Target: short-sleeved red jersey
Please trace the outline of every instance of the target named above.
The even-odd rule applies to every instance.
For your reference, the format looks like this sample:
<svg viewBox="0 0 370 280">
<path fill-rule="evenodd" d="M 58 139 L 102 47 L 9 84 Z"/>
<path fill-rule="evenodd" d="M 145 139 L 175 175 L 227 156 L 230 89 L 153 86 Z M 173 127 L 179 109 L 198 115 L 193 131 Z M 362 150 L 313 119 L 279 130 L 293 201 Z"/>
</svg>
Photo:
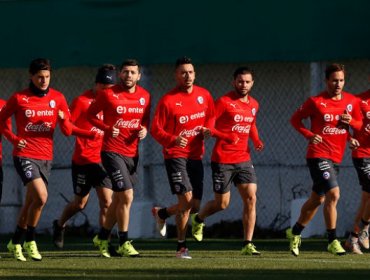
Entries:
<svg viewBox="0 0 370 280">
<path fill-rule="evenodd" d="M 329 159 L 336 163 L 340 163 L 343 157 L 346 145 L 348 133 L 348 128 L 340 124 L 340 116 L 346 111 L 352 116 L 352 120 L 350 126 L 357 129 L 361 127 L 361 114 L 358 99 L 354 96 L 346 92 L 342 92 L 342 98 L 339 100 L 334 100 L 330 98 L 327 92 L 321 92 L 319 95 L 308 98 L 304 104 L 294 113 L 291 119 L 291 123 L 295 129 L 308 139 L 316 134 L 322 136 L 322 142 L 317 144 L 309 143 L 308 145 L 306 157 L 309 158 L 324 158 Z M 311 125 L 310 129 L 306 128 L 301 121 L 306 118 L 310 119 Z"/>
<path fill-rule="evenodd" d="M 204 152 L 204 141 L 202 131 L 203 126 L 209 128 L 214 124 L 214 103 L 211 94 L 204 88 L 194 85 L 191 93 L 184 92 L 177 88 L 175 88 L 163 96 L 158 103 L 151 127 L 151 134 L 163 147 L 164 158 L 178 158 L 201 159 Z M 176 145 L 176 138 L 180 135 L 188 139 L 187 147 L 183 148 Z"/>
<path fill-rule="evenodd" d="M 92 125 L 88 118 L 87 112 L 90 105 L 95 100 L 96 94 L 93 90 L 87 90 L 79 96 L 75 98 L 72 102 L 70 106 L 71 120 L 77 127 L 82 129 L 98 133 L 103 137 L 97 137 L 92 139 L 85 137 L 77 136 L 75 140 L 75 147 L 72 159 L 73 163 L 81 165 L 95 163 L 101 163 L 100 151 L 102 146 L 104 132 L 98 128 Z M 104 118 L 101 112 L 97 114 L 97 118 L 102 119 Z"/>
<path fill-rule="evenodd" d="M 361 130 L 354 130 L 354 134 L 353 137 L 359 141 L 360 145 L 358 148 L 353 150 L 352 153 L 352 157 L 357 158 L 369 158 L 370 156 L 370 90 L 366 90 L 368 91 L 362 93 L 356 96 L 360 99 L 360 106 L 363 117 L 363 124 Z"/>
<path fill-rule="evenodd" d="M 111 88 L 106 89 L 98 93 L 94 103 L 92 103 L 88 110 L 88 117 L 90 122 L 97 127 L 105 132 L 104 134 L 102 150 L 105 151 L 115 152 L 128 157 L 134 157 L 138 156 L 138 146 L 139 142 L 138 133 L 141 129 L 141 126 L 148 127 L 150 115 L 150 94 L 143 88 L 137 85 L 134 93 L 126 92 L 120 85 L 116 85 Z M 113 126 L 119 128 L 120 132 L 118 137 L 112 137 L 111 130 Z M 98 119 L 97 114 L 101 111 L 105 120 Z"/>
<path fill-rule="evenodd" d="M 7 138 L 14 144 L 13 155 L 16 156 L 44 160 L 52 160 L 53 156 L 53 136 L 58 120 L 58 111 L 61 110 L 68 118 L 69 114 L 68 106 L 63 94 L 56 90 L 50 88 L 48 93 L 41 97 L 34 94 L 27 87 L 27 89 L 14 93 L 7 102 L 0 114 L 0 123 L 1 131 L 4 132 L 4 122 L 14 114 L 17 129 L 17 134 L 11 133 Z M 17 143 L 22 139 L 27 141 L 26 147 L 22 149 L 17 148 Z M 59 122 L 63 127 L 63 120 Z M 61 126 L 63 133 L 66 131 Z"/>
<path fill-rule="evenodd" d="M 238 163 L 250 160 L 250 152 L 248 140 L 254 128 L 256 132 L 256 118 L 259 107 L 258 102 L 250 96 L 248 96 L 248 102 L 243 102 L 235 91 L 231 91 L 217 100 L 215 103 L 215 129 L 226 135 L 236 134 L 239 139 L 237 143 L 230 143 L 225 139 L 217 138 L 212 155 L 212 161 L 218 163 L 229 164 Z M 258 134 L 257 132 L 256 137 L 253 141 L 255 143 L 259 142 Z"/>
</svg>

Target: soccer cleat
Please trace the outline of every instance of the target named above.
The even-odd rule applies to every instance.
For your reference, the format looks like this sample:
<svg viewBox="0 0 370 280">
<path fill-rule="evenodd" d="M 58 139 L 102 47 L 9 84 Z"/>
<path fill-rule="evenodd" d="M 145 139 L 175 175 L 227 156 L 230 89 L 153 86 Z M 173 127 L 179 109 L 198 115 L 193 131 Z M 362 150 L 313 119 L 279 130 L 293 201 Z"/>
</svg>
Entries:
<svg viewBox="0 0 370 280">
<path fill-rule="evenodd" d="M 301 235 L 294 235 L 291 228 L 290 228 L 286 230 L 286 235 L 287 239 L 291 242 L 290 243 L 289 245 L 291 253 L 295 256 L 298 256 L 299 254 L 299 248 L 301 244 Z"/>
<path fill-rule="evenodd" d="M 153 207 L 152 210 L 152 214 L 156 221 L 156 227 L 162 237 L 164 237 L 166 234 L 166 221 L 162 219 L 158 216 L 158 212 L 160 209 L 160 207 Z"/>
<path fill-rule="evenodd" d="M 33 260 L 37 261 L 41 261 L 42 259 L 42 257 L 38 250 L 37 245 L 35 241 L 31 241 L 27 242 L 24 242 L 23 247 L 23 248 L 27 253 L 28 256 Z"/>
<path fill-rule="evenodd" d="M 343 248 L 340 243 L 337 239 L 335 239 L 328 245 L 327 250 L 331 253 L 335 255 L 341 256 L 346 254 L 346 252 Z"/>
<path fill-rule="evenodd" d="M 108 240 L 100 240 L 97 234 L 93 239 L 93 242 L 94 246 L 98 247 L 100 252 L 103 257 L 110 258 L 111 256 L 109 252 L 109 244 Z"/>
<path fill-rule="evenodd" d="M 53 223 L 53 242 L 56 248 L 62 249 L 64 245 L 64 235 L 65 229 L 60 227 L 58 224 L 58 220 L 54 220 Z"/>
<path fill-rule="evenodd" d="M 369 235 L 368 231 L 363 229 L 363 230 L 360 231 L 358 235 L 359 237 L 358 236 L 359 240 L 359 243 L 363 248 L 368 249 L 369 249 Z"/>
<path fill-rule="evenodd" d="M 126 241 L 126 242 L 122 244 L 122 245 L 118 247 L 117 252 L 119 254 L 122 256 L 134 257 L 138 257 L 139 256 L 139 252 L 136 251 L 136 250 L 131 243 L 133 241 Z"/>
<path fill-rule="evenodd" d="M 197 213 L 195 214 L 191 214 L 192 230 L 192 234 L 194 238 L 198 241 L 202 241 L 203 237 L 203 227 L 206 225 L 203 223 L 199 223 L 195 220 Z"/>
<path fill-rule="evenodd" d="M 253 256 L 261 255 L 261 253 L 260 252 L 256 250 L 256 246 L 252 243 L 250 243 L 246 245 L 242 248 L 241 253 L 243 255 L 255 255 Z"/>
<path fill-rule="evenodd" d="M 13 253 L 15 259 L 19 261 L 26 261 L 26 259 L 23 254 L 22 250 L 22 246 L 19 244 L 13 244 L 12 241 L 11 239 L 7 245 L 7 248 L 10 253 Z"/>
<path fill-rule="evenodd" d="M 350 236 L 346 241 L 344 245 L 345 248 L 351 252 L 355 254 L 363 254 L 360 247 L 359 243 L 353 240 Z"/>
<path fill-rule="evenodd" d="M 184 247 L 182 248 L 178 251 L 176 253 L 176 258 L 185 259 L 192 259 L 192 258 L 189 254 L 188 248 L 184 248 Z"/>
</svg>

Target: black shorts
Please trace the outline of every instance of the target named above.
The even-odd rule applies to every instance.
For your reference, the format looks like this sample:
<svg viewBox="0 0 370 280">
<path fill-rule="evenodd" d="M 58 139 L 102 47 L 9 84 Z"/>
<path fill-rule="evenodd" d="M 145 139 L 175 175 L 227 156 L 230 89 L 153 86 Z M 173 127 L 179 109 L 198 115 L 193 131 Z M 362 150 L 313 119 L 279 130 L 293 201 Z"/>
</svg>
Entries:
<svg viewBox="0 0 370 280">
<path fill-rule="evenodd" d="M 111 152 L 106 152 L 101 152 L 101 157 L 103 165 L 111 180 L 112 184 L 112 190 L 115 192 L 121 192 L 126 190 L 133 189 L 133 185 L 137 182 L 137 173 L 138 157 L 133 158 L 124 156 L 117 153 Z"/>
<path fill-rule="evenodd" d="M 166 169 L 171 189 L 172 194 L 184 194 L 187 192 L 192 191 L 193 198 L 201 200 L 203 195 L 203 184 L 204 172 L 202 160 L 195 160 L 184 158 L 174 158 L 172 159 L 166 159 L 165 162 Z"/>
<path fill-rule="evenodd" d="M 370 193 L 370 158 L 352 158 L 353 162 L 353 164 L 357 172 L 360 185 L 362 186 L 362 191 Z"/>
<path fill-rule="evenodd" d="M 337 178 L 339 171 L 339 166 L 331 160 L 322 158 L 307 158 L 307 164 L 310 171 L 311 177 L 313 181 L 313 185 L 312 190 L 321 196 L 323 195 L 331 189 L 338 186 Z"/>
<path fill-rule="evenodd" d="M 14 166 L 18 174 L 21 178 L 24 185 L 26 185 L 33 180 L 38 178 L 42 178 L 45 184 L 48 185 L 48 177 L 49 179 L 52 164 L 52 160 L 40 160 L 28 158 L 20 157 L 13 157 Z"/>
<path fill-rule="evenodd" d="M 253 183 L 257 184 L 257 178 L 255 170 L 251 160 L 244 162 L 233 164 L 225 164 L 213 162 L 211 163 L 213 183 L 213 192 L 221 194 L 228 193 L 231 188 L 231 183 L 234 183 L 234 185 L 243 184 L 248 184 Z"/>
<path fill-rule="evenodd" d="M 74 194 L 82 197 L 87 195 L 93 187 L 104 187 L 112 189 L 112 185 L 108 175 L 101 164 L 93 164 L 79 165 L 72 163 L 72 178 L 73 184 Z"/>
</svg>

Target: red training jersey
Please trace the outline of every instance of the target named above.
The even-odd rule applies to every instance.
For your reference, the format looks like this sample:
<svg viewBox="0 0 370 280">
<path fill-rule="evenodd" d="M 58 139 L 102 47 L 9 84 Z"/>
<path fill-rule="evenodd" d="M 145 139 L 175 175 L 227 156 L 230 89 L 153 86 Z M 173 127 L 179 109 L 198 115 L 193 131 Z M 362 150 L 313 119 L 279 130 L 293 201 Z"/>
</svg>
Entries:
<svg viewBox="0 0 370 280">
<path fill-rule="evenodd" d="M 115 152 L 128 157 L 134 157 L 138 156 L 138 146 L 139 142 L 138 133 L 141 129 L 141 126 L 148 127 L 150 115 L 150 94 L 143 88 L 137 85 L 133 94 L 126 91 L 119 84 L 98 93 L 95 100 L 88 109 L 88 118 L 94 125 L 105 132 L 104 134 L 102 150 L 104 151 Z M 118 137 L 112 137 L 112 126 L 119 128 L 120 132 Z M 96 115 L 100 112 L 103 112 L 104 120 L 99 119 Z"/>
<path fill-rule="evenodd" d="M 238 163 L 250 160 L 250 149 L 248 144 L 249 136 L 250 136 L 255 146 L 260 142 L 256 125 L 256 118 L 259 107 L 258 102 L 250 96 L 248 96 L 248 102 L 243 102 L 235 91 L 231 91 L 217 100 L 215 103 L 215 129 L 226 135 L 236 134 L 239 139 L 237 143 L 231 143 L 226 139 L 217 138 L 212 154 L 212 161 L 217 163 L 230 164 Z"/>
<path fill-rule="evenodd" d="M 27 88 L 22 91 L 14 93 L 7 102 L 0 114 L 0 129 L 3 133 L 5 128 L 4 124 L 14 113 L 17 130 L 17 135 L 12 132 L 6 138 L 14 144 L 13 152 L 13 156 L 25 157 L 42 160 L 52 160 L 53 156 L 53 135 L 58 119 L 58 110 L 64 111 L 65 116 L 69 117 L 68 105 L 63 94 L 56 90 L 49 88 L 49 92 L 45 95 L 41 97 L 34 94 Z M 68 131 L 63 121 L 59 121 L 62 132 L 67 135 L 71 135 L 71 129 Z M 26 147 L 22 149 L 17 148 L 17 144 L 22 139 L 26 140 Z"/>
<path fill-rule="evenodd" d="M 152 136 L 163 146 L 164 159 L 173 158 L 178 158 L 201 159 L 204 152 L 204 141 L 202 131 L 203 127 L 212 128 L 214 121 L 214 103 L 211 94 L 205 89 L 199 86 L 193 85 L 193 90 L 189 93 L 182 91 L 177 87 L 164 95 L 160 100 L 157 106 L 154 118 L 152 122 L 151 131 Z M 176 138 L 180 135 L 188 139 L 187 146 L 183 148 L 176 145 Z"/>
<path fill-rule="evenodd" d="M 361 114 L 358 99 L 351 94 L 342 91 L 342 98 L 339 100 L 334 100 L 329 96 L 327 92 L 322 92 L 316 96 L 308 98 L 304 104 L 295 112 L 291 118 L 291 123 L 295 129 L 308 139 L 312 137 L 316 134 L 322 136 L 322 142 L 317 144 L 309 143 L 307 150 L 306 158 L 324 158 L 329 159 L 336 163 L 340 163 L 343 157 L 347 140 L 348 132 L 348 128 L 342 125 L 339 120 L 341 115 L 346 111 L 352 116 L 350 127 L 358 129 L 361 127 Z M 310 129 L 306 128 L 301 121 L 306 118 L 310 119 L 311 125 Z"/>
<path fill-rule="evenodd" d="M 70 107 L 71 119 L 70 119 L 73 124 L 79 128 L 93 132 L 99 133 L 101 136 L 105 133 L 98 128 L 92 125 L 88 118 L 87 112 L 89 107 L 91 103 L 95 100 L 96 94 L 93 90 L 87 90 L 79 96 L 75 98 L 72 102 Z M 72 159 L 73 163 L 80 165 L 95 163 L 101 163 L 100 151 L 102 146 L 103 137 L 97 137 L 92 139 L 85 137 L 77 136 L 75 140 L 75 147 Z M 97 113 L 97 118 L 102 120 L 103 116 L 101 112 Z"/>
<path fill-rule="evenodd" d="M 369 158 L 370 156 L 370 90 L 366 90 L 368 91 L 362 93 L 356 96 L 360 99 L 360 106 L 363 117 L 363 124 L 361 130 L 354 130 L 354 138 L 358 140 L 360 144 L 360 146 L 356 149 L 352 150 L 352 157 L 357 158 Z"/>
</svg>

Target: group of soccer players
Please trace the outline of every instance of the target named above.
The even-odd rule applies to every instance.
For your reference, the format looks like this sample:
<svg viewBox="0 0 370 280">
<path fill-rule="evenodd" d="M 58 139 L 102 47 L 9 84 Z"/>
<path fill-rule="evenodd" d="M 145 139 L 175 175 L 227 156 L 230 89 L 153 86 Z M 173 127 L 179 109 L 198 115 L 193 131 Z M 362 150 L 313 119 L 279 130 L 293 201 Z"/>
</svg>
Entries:
<svg viewBox="0 0 370 280">
<path fill-rule="evenodd" d="M 152 212 L 161 235 L 166 236 L 166 219 L 174 214 L 177 228 L 176 258 L 191 259 L 186 242 L 187 224 L 191 221 L 193 238 L 202 242 L 205 219 L 211 215 L 227 208 L 230 202 L 230 192 L 232 185 L 236 185 L 243 202 L 242 220 L 244 231 L 244 238 L 241 251 L 242 255 L 261 255 L 252 242 L 256 219 L 256 203 L 257 179 L 250 155 L 249 138 L 257 151 L 263 151 L 264 145 L 259 136 L 256 121 L 259 104 L 250 94 L 254 82 L 252 70 L 246 67 L 238 67 L 233 74 L 231 90 L 214 102 L 209 91 L 195 84 L 196 73 L 191 58 L 183 57 L 176 60 L 175 71 L 176 86 L 161 97 L 150 123 L 150 93 L 138 85 L 141 75 L 141 67 L 135 59 L 125 60 L 118 69 L 113 65 L 107 63 L 98 69 L 95 80 L 95 86 L 74 99 L 69 108 L 63 94 L 50 87 L 51 67 L 49 60 L 40 58 L 32 61 L 29 68 L 30 80 L 29 87 L 12 95 L 6 103 L 2 100 L 0 116 L 0 131 L 14 146 L 13 153 L 14 165 L 26 188 L 26 194 L 15 231 L 7 247 L 17 260 L 26 261 L 23 251 L 32 259 L 38 261 L 42 259 L 35 240 L 35 230 L 48 197 L 47 187 L 52 161 L 53 135 L 57 122 L 65 136 L 76 135 L 75 149 L 72 160 L 72 175 L 74 198 L 63 210 L 60 217 L 53 222 L 53 242 L 59 248 L 63 248 L 65 227 L 68 220 L 86 205 L 91 189 L 95 188 L 99 199 L 100 215 L 100 231 L 93 239 L 93 244 L 98 247 L 101 255 L 108 258 L 114 255 L 133 257 L 140 256 L 127 235 L 139 159 L 139 142 L 147 136 L 149 128 L 153 138 L 163 146 L 163 155 L 171 191 L 177 198 L 177 204 L 164 207 L 153 207 Z M 313 181 L 312 193 L 302 208 L 300 217 L 292 229 L 286 230 L 292 254 L 298 257 L 302 231 L 316 213 L 320 204 L 324 203 L 324 214 L 329 239 L 328 251 L 341 256 L 345 251 L 336 237 L 337 204 L 339 197 L 339 187 L 337 181 L 337 170 L 348 141 L 353 151 L 354 163 L 363 189 L 362 200 L 353 231 L 346 242 L 346 247 L 354 253 L 362 254 L 359 243 L 365 248 L 369 248 L 368 231 L 370 216 L 370 143 L 367 139 L 370 123 L 369 91 L 356 97 L 343 91 L 345 72 L 343 65 L 331 64 L 326 69 L 326 90 L 314 97 L 309 98 L 291 118 L 291 123 L 308 141 L 307 162 Z M 204 140 L 210 137 L 216 138 L 211 160 L 214 198 L 201 206 L 204 172 L 202 160 L 204 152 Z M 115 249 L 110 242 L 112 229 L 117 223 L 119 246 Z M 12 131 L 10 119 L 14 114 L 17 134 Z M 301 121 L 308 117 L 312 123 L 307 129 Z"/>
</svg>

